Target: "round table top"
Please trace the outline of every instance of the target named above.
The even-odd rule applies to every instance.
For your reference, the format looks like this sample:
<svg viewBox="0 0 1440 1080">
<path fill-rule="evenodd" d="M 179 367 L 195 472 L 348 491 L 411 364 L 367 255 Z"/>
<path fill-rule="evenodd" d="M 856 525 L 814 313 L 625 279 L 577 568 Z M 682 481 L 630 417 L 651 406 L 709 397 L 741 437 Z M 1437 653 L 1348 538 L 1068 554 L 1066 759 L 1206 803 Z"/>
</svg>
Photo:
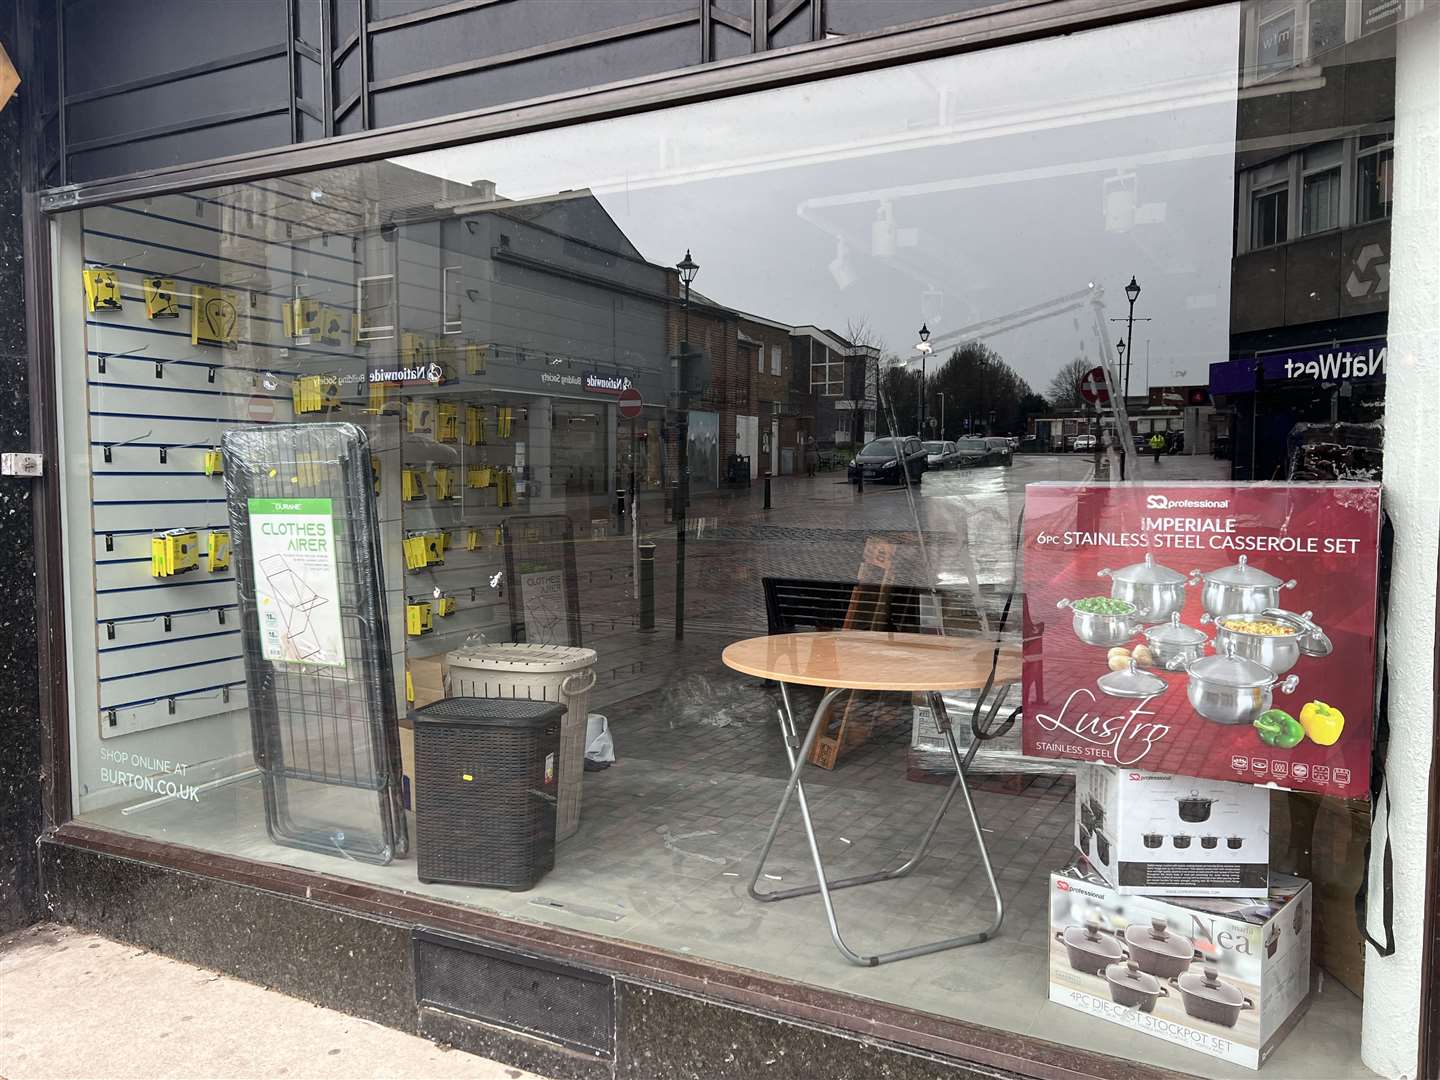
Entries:
<svg viewBox="0 0 1440 1080">
<path fill-rule="evenodd" d="M 983 688 L 990 673 L 994 641 L 977 635 L 960 637 L 871 631 L 831 631 L 764 636 L 734 642 L 725 649 L 721 658 L 728 667 L 749 675 L 788 683 L 834 688 L 885 691 L 939 691 Z M 996 683 L 1019 681 L 1021 666 L 1019 646 L 1006 644 L 1001 647 L 995 674 Z"/>
</svg>

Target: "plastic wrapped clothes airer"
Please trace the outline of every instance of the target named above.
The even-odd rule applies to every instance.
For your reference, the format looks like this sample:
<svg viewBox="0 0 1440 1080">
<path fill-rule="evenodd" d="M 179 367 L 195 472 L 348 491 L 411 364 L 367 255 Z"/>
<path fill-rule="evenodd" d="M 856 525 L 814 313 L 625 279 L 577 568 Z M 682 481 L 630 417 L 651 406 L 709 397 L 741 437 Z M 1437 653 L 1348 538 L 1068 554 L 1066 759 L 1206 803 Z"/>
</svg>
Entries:
<svg viewBox="0 0 1440 1080">
<path fill-rule="evenodd" d="M 398 719 L 370 450 L 365 431 L 347 422 L 240 427 L 223 435 L 224 479 L 231 528 L 254 756 L 261 775 L 268 831 L 275 843 L 384 864 L 408 849 L 402 801 Z"/>
</svg>

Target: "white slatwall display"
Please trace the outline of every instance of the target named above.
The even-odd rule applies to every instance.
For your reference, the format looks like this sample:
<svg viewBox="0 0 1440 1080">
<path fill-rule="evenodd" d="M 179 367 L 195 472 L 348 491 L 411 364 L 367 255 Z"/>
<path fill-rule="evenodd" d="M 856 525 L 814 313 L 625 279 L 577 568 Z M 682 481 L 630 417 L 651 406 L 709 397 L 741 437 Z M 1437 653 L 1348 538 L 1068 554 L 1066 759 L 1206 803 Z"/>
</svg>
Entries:
<svg viewBox="0 0 1440 1080">
<path fill-rule="evenodd" d="M 222 475 L 205 476 L 205 452 L 218 446 L 222 430 L 238 424 L 292 421 L 291 381 L 302 374 L 331 369 L 347 350 L 293 343 L 282 332 L 282 307 L 296 287 L 348 313 L 353 301 L 356 261 L 348 236 L 281 241 L 289 216 L 281 196 L 249 188 L 230 200 L 252 204 L 239 210 L 225 200 L 179 196 L 84 211 L 82 248 L 85 265 L 111 267 L 121 280 L 122 310 L 85 313 L 86 394 L 92 497 L 90 543 L 93 550 L 99 726 L 102 739 L 247 708 L 234 576 L 229 570 L 212 571 L 205 556 L 210 531 L 229 528 Z M 219 287 L 240 298 L 235 347 L 190 342 L 195 289 Z M 201 553 L 199 569 L 171 577 L 151 576 L 151 535 L 172 527 L 197 530 Z M 180 299 L 178 319 L 148 319 L 141 279 L 151 276 L 173 277 Z M 82 289 L 76 279 L 63 287 Z"/>
</svg>

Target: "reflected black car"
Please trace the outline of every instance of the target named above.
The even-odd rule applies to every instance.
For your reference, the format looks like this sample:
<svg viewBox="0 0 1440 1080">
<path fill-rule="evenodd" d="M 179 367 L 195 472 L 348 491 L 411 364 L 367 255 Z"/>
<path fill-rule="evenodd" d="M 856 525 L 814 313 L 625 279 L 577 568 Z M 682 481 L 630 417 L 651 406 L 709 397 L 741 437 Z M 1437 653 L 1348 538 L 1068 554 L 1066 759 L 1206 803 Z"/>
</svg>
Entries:
<svg viewBox="0 0 1440 1080">
<path fill-rule="evenodd" d="M 956 449 L 955 456 L 956 464 L 961 467 L 976 467 L 994 463 L 994 454 L 986 439 L 981 437 L 964 437 L 955 442 Z"/>
<path fill-rule="evenodd" d="M 986 437 L 984 441 L 990 449 L 993 462 L 1004 466 L 1011 466 L 1013 451 L 1009 439 L 1004 437 Z"/>
<path fill-rule="evenodd" d="M 911 483 L 919 482 L 928 467 L 927 452 L 918 437 L 886 437 L 871 441 L 851 460 L 848 471 L 849 481 L 854 483 L 860 480 L 875 482 L 904 483 L 907 473 Z"/>
</svg>

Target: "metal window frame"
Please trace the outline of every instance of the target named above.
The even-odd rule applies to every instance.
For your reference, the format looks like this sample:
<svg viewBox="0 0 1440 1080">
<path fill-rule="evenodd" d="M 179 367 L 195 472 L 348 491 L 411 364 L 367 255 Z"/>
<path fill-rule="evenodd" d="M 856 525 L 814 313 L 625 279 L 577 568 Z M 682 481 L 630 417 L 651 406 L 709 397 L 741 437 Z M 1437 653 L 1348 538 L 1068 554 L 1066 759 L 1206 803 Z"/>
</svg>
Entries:
<svg viewBox="0 0 1440 1080">
<path fill-rule="evenodd" d="M 460 298 L 463 294 L 463 267 L 458 265 L 442 266 L 441 299 L 441 318 L 442 336 L 459 334 L 463 333 L 463 313 L 460 303 Z M 455 320 L 450 318 L 451 280 L 452 273 L 459 280 L 461 287 L 456 296 L 455 310 L 458 316 Z"/>
<path fill-rule="evenodd" d="M 451 116 L 102 180 L 45 189 L 33 129 L 23 143 L 26 309 L 32 429 L 42 454 L 56 462 L 59 446 L 50 213 L 334 167 L 667 108 L 1052 37 L 1210 6 L 1213 0 L 1003 0 L 995 4 L 898 28 L 827 40 Z M 723 966 L 676 959 L 664 950 L 551 928 L 524 928 L 523 941 L 561 959 L 590 955 L 601 965 L 774 1015 L 1025 1074 L 1071 1078 L 1111 1076 L 1116 1059 L 1073 1050 L 1059 1066 L 1045 1041 L 869 1001 L 860 1009 L 848 995 L 751 974 L 734 979 Z M 43 797 L 48 842 L 144 862 L 362 912 L 378 911 L 497 940 L 522 939 L 519 923 L 392 890 L 116 833 L 71 820 L 68 664 L 65 621 L 42 618 L 37 660 L 40 667 Z M 34 485 L 37 609 L 43 613 L 60 608 L 65 592 L 58 477 L 52 469 Z M 370 0 L 361 0 L 358 31 L 332 51 L 337 58 L 359 48 L 360 89 L 350 100 L 336 103 L 332 124 L 360 105 L 363 129 L 371 128 Z M 1421 1076 L 1440 1062 L 1440 995 L 1424 987 L 1417 1041 Z M 1440 970 L 1436 889 L 1426 895 L 1425 969 Z M 1433 836 L 1440 827 L 1440 782 L 1432 779 L 1427 824 Z M 1165 1075 L 1130 1062 L 1126 1068 L 1136 1077 Z M 718 14 L 702 1 L 702 30 Z M 1432 855 L 1428 880 L 1440 880 L 1440 861 Z M 822 0 L 815 0 L 811 15 L 822 26 Z M 62 107 L 58 121 L 63 162 L 65 116 Z M 1431 738 L 1440 753 L 1439 716 Z M 55 37 L 63 49 L 63 25 Z"/>
</svg>

